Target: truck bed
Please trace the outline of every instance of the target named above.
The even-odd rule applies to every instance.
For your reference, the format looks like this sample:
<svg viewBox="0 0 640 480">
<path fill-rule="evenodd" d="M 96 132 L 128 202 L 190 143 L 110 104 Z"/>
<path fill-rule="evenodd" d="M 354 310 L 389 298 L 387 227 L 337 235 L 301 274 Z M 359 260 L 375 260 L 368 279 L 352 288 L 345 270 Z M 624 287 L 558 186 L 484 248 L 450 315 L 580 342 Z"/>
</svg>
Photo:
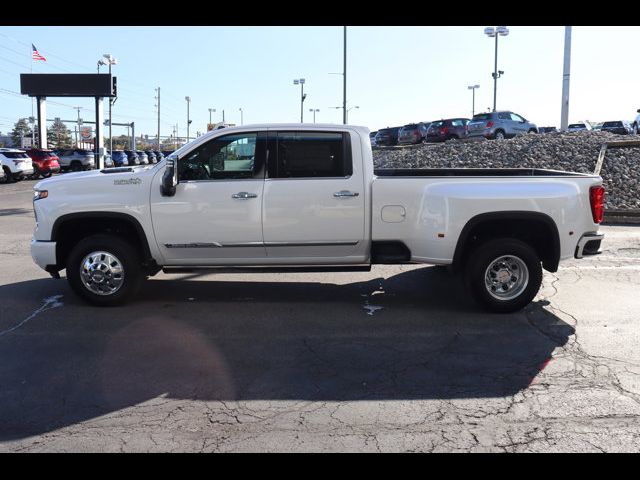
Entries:
<svg viewBox="0 0 640 480">
<path fill-rule="evenodd" d="M 383 168 L 374 170 L 375 175 L 381 177 L 444 177 L 448 176 L 467 177 L 542 177 L 573 176 L 588 177 L 593 175 L 591 174 L 545 169 L 523 168 L 426 168 L 422 169 L 412 168 Z"/>
</svg>

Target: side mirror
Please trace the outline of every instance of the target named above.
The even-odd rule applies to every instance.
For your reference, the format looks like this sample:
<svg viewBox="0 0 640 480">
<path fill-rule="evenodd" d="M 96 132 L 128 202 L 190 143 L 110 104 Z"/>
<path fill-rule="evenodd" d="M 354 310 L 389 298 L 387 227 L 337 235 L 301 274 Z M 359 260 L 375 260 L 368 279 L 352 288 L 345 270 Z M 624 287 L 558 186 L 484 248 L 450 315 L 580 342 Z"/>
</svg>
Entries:
<svg viewBox="0 0 640 480">
<path fill-rule="evenodd" d="M 638 108 L 637 113 L 640 113 L 640 109 L 639 110 Z"/>
<path fill-rule="evenodd" d="M 161 187 L 161 195 L 166 196 L 174 196 L 176 192 L 177 178 L 177 174 L 176 163 L 178 159 L 174 160 L 167 160 L 165 170 L 162 178 Z"/>
</svg>

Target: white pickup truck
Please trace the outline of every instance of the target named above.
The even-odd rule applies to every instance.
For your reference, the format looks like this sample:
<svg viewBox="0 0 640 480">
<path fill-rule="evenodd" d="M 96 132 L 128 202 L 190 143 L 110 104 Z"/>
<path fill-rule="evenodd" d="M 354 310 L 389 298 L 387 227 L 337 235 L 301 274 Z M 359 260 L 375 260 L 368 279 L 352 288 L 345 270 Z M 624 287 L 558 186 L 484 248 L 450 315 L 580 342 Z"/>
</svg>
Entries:
<svg viewBox="0 0 640 480">
<path fill-rule="evenodd" d="M 39 182 L 34 187 L 35 228 L 30 251 L 35 262 L 57 279 L 63 268 L 74 292 L 95 305 L 118 305 L 133 296 L 142 280 L 161 271 L 176 272 L 201 268 L 227 270 L 369 270 L 372 264 L 413 263 L 452 265 L 454 271 L 461 271 L 475 300 L 492 311 L 509 312 L 523 308 L 536 296 L 542 282 L 542 268 L 555 272 L 561 259 L 598 254 L 603 235 L 597 232 L 604 211 L 604 190 L 600 176 L 538 169 L 404 169 L 374 170 L 369 131 L 366 127 L 310 124 L 268 124 L 227 128 L 210 132 L 184 146 L 156 165 L 73 173 Z"/>
</svg>

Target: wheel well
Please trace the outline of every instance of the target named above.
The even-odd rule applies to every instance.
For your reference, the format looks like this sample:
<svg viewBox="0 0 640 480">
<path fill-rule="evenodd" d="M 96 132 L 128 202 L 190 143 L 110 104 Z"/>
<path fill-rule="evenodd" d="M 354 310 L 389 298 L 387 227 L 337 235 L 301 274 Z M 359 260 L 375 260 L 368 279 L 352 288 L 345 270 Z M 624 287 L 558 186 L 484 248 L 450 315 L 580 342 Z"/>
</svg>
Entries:
<svg viewBox="0 0 640 480">
<path fill-rule="evenodd" d="M 497 213 L 483 214 L 473 218 L 464 227 L 459 238 L 454 255 L 453 264 L 454 269 L 458 270 L 463 268 L 471 252 L 480 245 L 489 240 L 497 238 L 514 238 L 522 241 L 533 247 L 541 260 L 544 268 L 549 271 L 553 272 L 557 271 L 560 255 L 560 243 L 557 228 L 554 221 L 545 214 L 533 212 L 510 212 L 506 213 L 498 212 Z"/>
<path fill-rule="evenodd" d="M 135 247 L 143 261 L 143 265 L 150 266 L 155 263 L 152 259 L 146 237 L 142 228 L 136 220 L 127 215 L 83 214 L 66 215 L 58 219 L 52 229 L 52 241 L 56 241 L 56 252 L 57 268 L 60 270 L 64 268 L 69 254 L 75 245 L 82 239 L 90 235 L 100 233 L 117 235 Z"/>
</svg>

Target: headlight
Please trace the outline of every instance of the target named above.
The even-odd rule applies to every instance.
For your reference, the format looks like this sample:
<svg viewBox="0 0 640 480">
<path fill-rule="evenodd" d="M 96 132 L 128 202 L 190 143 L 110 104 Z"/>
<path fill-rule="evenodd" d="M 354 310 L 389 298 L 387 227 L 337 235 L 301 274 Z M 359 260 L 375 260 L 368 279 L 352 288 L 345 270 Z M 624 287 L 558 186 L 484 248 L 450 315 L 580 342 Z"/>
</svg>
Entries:
<svg viewBox="0 0 640 480">
<path fill-rule="evenodd" d="M 46 198 L 48 197 L 48 190 L 35 190 L 34 193 L 33 201 L 34 201 Z"/>
</svg>

